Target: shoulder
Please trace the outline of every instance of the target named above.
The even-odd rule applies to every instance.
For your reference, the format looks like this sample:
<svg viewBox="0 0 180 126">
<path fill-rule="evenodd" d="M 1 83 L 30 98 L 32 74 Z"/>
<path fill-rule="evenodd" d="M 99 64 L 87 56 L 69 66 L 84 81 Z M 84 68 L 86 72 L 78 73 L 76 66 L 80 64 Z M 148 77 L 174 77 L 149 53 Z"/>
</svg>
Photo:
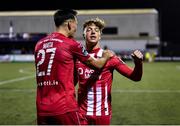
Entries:
<svg viewBox="0 0 180 126">
<path fill-rule="evenodd" d="M 72 44 L 75 45 L 82 46 L 81 42 L 78 41 L 73 39 L 68 40 L 71 41 Z"/>
<path fill-rule="evenodd" d="M 116 56 L 116 55 L 112 57 L 112 61 L 117 62 L 122 64 L 126 64 L 125 63 L 121 58 L 120 56 Z"/>
<path fill-rule="evenodd" d="M 70 42 L 72 46 L 73 47 L 77 49 L 84 49 L 84 47 L 82 43 L 73 39 L 70 39 Z"/>
<path fill-rule="evenodd" d="M 114 56 L 108 60 L 107 65 L 113 66 L 125 64 L 125 63 L 121 58 L 121 57 L 114 55 L 116 56 Z"/>
<path fill-rule="evenodd" d="M 82 46 L 81 43 L 71 38 L 64 38 L 64 40 L 63 41 L 72 47 L 78 47 L 76 46 L 81 47 Z"/>
<path fill-rule="evenodd" d="M 38 41 L 35 46 L 35 50 L 36 50 L 42 45 L 44 41 L 47 37 L 47 36 L 43 38 Z"/>
</svg>

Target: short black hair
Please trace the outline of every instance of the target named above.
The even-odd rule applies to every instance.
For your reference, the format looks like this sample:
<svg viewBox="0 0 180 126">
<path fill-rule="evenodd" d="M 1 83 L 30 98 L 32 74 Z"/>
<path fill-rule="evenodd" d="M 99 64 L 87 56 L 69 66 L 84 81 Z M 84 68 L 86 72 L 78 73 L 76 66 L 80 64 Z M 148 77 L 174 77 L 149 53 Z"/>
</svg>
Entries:
<svg viewBox="0 0 180 126">
<path fill-rule="evenodd" d="M 76 11 L 72 9 L 60 9 L 62 10 L 57 10 L 54 15 L 54 22 L 56 27 L 58 27 L 63 24 L 66 20 L 71 19 L 75 19 L 76 15 L 77 15 L 77 11 Z"/>
</svg>

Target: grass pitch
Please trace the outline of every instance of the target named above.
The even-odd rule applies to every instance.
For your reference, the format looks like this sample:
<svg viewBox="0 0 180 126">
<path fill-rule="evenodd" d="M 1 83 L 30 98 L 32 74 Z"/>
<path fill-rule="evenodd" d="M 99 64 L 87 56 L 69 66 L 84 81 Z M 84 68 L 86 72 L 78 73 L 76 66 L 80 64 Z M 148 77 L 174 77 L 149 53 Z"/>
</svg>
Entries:
<svg viewBox="0 0 180 126">
<path fill-rule="evenodd" d="M 113 106 L 112 124 L 130 125 L 133 124 L 151 125 L 172 124 L 180 124 L 180 66 L 180 62 L 160 62 L 156 63 L 144 63 L 143 77 L 140 82 L 134 82 L 126 78 L 119 74 L 115 70 L 114 75 L 112 90 L 112 108 Z M 0 125 L 13 124 L 22 125 L 20 124 L 28 125 L 35 124 L 36 116 L 36 110 L 35 101 L 36 93 L 35 72 L 34 63 L 0 63 L 0 121 Z M 132 62 L 128 62 L 128 65 L 133 66 Z"/>
</svg>

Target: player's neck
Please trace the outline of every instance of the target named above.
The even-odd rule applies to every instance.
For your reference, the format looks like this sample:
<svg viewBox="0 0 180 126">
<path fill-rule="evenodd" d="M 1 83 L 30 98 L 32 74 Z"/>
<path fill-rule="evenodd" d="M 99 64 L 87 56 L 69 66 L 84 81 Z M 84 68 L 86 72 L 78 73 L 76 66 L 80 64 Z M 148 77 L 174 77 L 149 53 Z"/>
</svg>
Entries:
<svg viewBox="0 0 180 126">
<path fill-rule="evenodd" d="M 92 44 L 87 44 L 86 42 L 86 48 L 89 52 L 98 48 L 100 48 L 99 41 L 98 43 L 94 45 Z"/>
<path fill-rule="evenodd" d="M 58 27 L 60 28 L 56 28 L 56 32 L 60 33 L 67 37 L 69 37 L 68 33 L 64 28 Z"/>
</svg>

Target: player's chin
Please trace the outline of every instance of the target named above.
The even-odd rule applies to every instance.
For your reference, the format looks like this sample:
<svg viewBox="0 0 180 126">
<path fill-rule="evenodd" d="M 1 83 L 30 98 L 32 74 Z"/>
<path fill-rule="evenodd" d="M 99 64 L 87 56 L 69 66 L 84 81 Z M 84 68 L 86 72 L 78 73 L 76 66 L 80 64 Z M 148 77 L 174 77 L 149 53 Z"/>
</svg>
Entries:
<svg viewBox="0 0 180 126">
<path fill-rule="evenodd" d="M 96 43 L 94 44 L 98 43 L 98 41 L 94 39 L 89 39 L 91 40 L 88 42 L 92 43 Z"/>
</svg>

